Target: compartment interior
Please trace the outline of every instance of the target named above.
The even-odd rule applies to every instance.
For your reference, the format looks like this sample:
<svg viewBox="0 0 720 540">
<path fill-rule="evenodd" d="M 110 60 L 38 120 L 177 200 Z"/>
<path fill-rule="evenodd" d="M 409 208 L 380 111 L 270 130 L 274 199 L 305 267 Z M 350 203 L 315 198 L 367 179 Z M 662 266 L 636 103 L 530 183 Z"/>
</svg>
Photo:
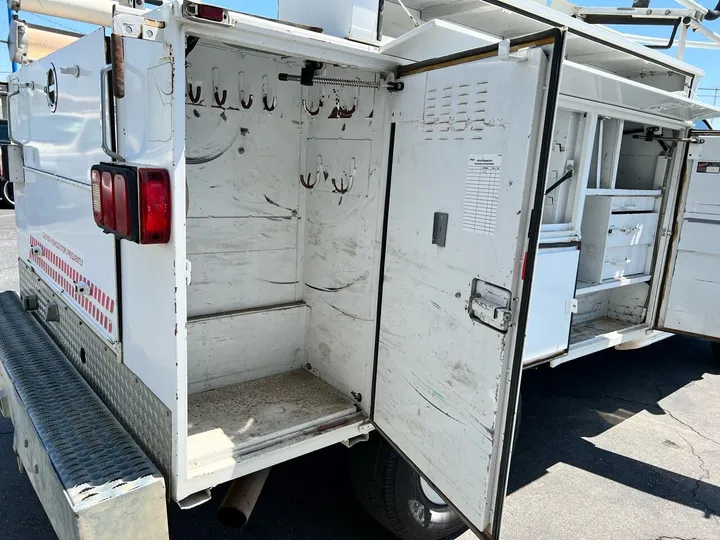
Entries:
<svg viewBox="0 0 720 540">
<path fill-rule="evenodd" d="M 555 283 L 558 279 L 567 280 L 570 273 L 549 256 L 537 258 L 527 343 L 539 345 L 534 349 L 526 347 L 524 361 L 528 363 L 563 354 L 576 347 L 599 342 L 611 335 L 626 332 L 646 322 L 647 312 L 657 253 L 657 240 L 666 189 L 670 177 L 680 131 L 641 124 L 617 118 L 561 109 L 557 117 L 544 208 L 541 242 L 544 251 L 577 249 L 576 239 L 580 238 L 575 287 L 574 292 Z M 563 298 L 545 297 L 538 291 L 557 290 Z M 563 307 L 566 303 L 575 312 L 571 318 Z M 556 326 L 567 328 L 570 323 L 569 333 L 557 330 Z"/>
<path fill-rule="evenodd" d="M 188 204 L 187 251 L 193 276 L 187 291 L 188 313 L 188 455 L 190 476 L 222 458 L 238 459 L 267 446 L 282 444 L 357 421 L 369 412 L 377 298 L 382 200 L 382 151 L 386 138 L 384 118 L 387 92 L 356 84 L 302 86 L 298 81 L 279 81 L 279 74 L 300 75 L 305 59 L 272 56 L 201 39 L 187 56 L 186 143 Z M 351 68 L 326 65 L 321 74 L 326 77 L 374 83 L 380 75 Z"/>
<path fill-rule="evenodd" d="M 675 141 L 664 141 L 680 136 L 676 131 L 605 117 L 598 117 L 592 156 L 582 209 L 581 234 L 581 251 L 576 290 L 577 312 L 573 317 L 569 346 L 588 343 L 645 323 L 653 273 L 662 198 L 668 179 L 669 167 L 676 145 Z"/>
</svg>

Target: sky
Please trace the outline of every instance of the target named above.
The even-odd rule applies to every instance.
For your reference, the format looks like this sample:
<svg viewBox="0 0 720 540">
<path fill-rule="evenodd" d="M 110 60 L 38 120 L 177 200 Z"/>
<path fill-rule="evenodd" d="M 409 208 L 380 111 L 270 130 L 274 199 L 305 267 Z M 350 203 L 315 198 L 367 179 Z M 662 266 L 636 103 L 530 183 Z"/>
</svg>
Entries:
<svg viewBox="0 0 720 540">
<path fill-rule="evenodd" d="M 720 87 L 720 50 L 686 49 L 686 61 L 705 70 L 706 74 L 700 84 L 701 88 L 709 88 Z M 271 17 L 277 17 L 277 0 L 210 0 L 209 3 L 248 13 Z M 21 11 L 20 18 L 31 23 L 86 33 L 95 29 L 91 25 L 60 19 L 41 16 Z M 641 28 L 635 27 L 619 27 L 620 31 L 651 36 L 669 37 L 671 28 L 646 26 Z M 612 6 L 616 7 L 631 6 L 633 0 L 573 0 L 575 4 L 595 7 Z M 0 0 L 0 39 L 5 39 L 8 33 L 7 12 L 7 0 Z M 11 70 L 6 48 L 0 42 L 0 78 L 4 79 Z M 675 8 L 682 8 L 673 0 L 652 0 L 649 7 L 656 8 L 670 7 Z M 698 97 L 712 103 L 714 98 L 720 106 L 720 90 L 715 98 L 712 91 L 704 90 Z M 707 27 L 720 34 L 720 18 L 718 20 L 706 23 Z M 697 0 L 706 7 L 713 8 L 717 0 Z M 688 39 L 702 41 L 704 37 L 689 33 Z M 677 49 L 670 49 L 668 52 L 674 55 Z"/>
</svg>

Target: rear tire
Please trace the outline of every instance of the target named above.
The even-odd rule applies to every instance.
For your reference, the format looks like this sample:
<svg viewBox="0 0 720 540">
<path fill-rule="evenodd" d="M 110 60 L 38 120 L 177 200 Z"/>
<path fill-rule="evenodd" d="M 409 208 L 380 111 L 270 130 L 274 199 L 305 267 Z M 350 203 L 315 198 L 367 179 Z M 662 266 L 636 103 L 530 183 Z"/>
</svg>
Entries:
<svg viewBox="0 0 720 540">
<path fill-rule="evenodd" d="M 468 529 L 458 514 L 448 504 L 439 504 L 438 495 L 430 493 L 430 499 L 427 493 L 430 489 L 415 470 L 401 458 L 399 454 L 380 436 L 374 435 L 369 442 L 355 445 L 351 450 L 351 478 L 356 495 L 367 512 L 384 527 L 401 539 L 406 540 L 442 540 L 455 538 Z"/>
<path fill-rule="evenodd" d="M 6 181 L 2 183 L 2 195 L 5 206 L 12 208 L 15 206 L 13 184 Z"/>
</svg>

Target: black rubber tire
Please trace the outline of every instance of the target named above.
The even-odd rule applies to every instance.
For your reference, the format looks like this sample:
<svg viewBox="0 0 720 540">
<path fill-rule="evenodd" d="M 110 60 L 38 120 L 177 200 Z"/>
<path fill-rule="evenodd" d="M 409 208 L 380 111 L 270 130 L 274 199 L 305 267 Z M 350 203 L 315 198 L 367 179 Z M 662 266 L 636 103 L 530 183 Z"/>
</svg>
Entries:
<svg viewBox="0 0 720 540">
<path fill-rule="evenodd" d="M 9 182 L 4 182 L 3 180 L 2 185 L 2 201 L 5 207 L 13 208 L 15 206 L 14 199 L 14 195 L 13 184 Z"/>
<path fill-rule="evenodd" d="M 720 363 L 720 342 L 712 342 L 710 343 L 712 352 L 716 361 Z"/>
<path fill-rule="evenodd" d="M 460 517 L 449 505 L 436 505 L 426 498 L 420 486 L 420 477 L 381 436 L 374 434 L 369 442 L 357 444 L 351 450 L 351 479 L 357 497 L 364 508 L 380 524 L 402 540 L 449 540 L 458 536 L 468 529 Z"/>
</svg>

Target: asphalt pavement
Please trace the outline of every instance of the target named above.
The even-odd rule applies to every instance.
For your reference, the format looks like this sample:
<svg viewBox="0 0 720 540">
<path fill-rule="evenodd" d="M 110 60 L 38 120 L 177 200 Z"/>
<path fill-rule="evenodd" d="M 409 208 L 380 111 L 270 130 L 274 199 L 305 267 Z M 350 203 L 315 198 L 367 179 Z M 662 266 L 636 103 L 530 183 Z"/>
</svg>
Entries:
<svg viewBox="0 0 720 540">
<path fill-rule="evenodd" d="M 720 367 L 704 341 L 677 337 L 637 351 L 619 352 L 611 350 L 552 369 L 543 367 L 524 374 L 522 425 L 512 464 L 503 540 L 718 540 L 720 536 Z M 353 495 L 348 481 L 346 449 L 338 445 L 275 467 L 246 529 L 238 531 L 222 527 L 214 517 L 224 490 L 217 489 L 211 502 L 192 510 L 180 511 L 174 503 L 169 506 L 171 540 L 389 540 L 393 538 L 363 512 Z M 12 450 L 12 424 L 0 418 L 0 540 L 43 540 L 56 538 L 26 476 L 18 472 Z M 14 219 L 11 211 L 0 210 L 0 290 L 17 289 Z M 469 532 L 461 540 L 475 539 Z"/>
</svg>

